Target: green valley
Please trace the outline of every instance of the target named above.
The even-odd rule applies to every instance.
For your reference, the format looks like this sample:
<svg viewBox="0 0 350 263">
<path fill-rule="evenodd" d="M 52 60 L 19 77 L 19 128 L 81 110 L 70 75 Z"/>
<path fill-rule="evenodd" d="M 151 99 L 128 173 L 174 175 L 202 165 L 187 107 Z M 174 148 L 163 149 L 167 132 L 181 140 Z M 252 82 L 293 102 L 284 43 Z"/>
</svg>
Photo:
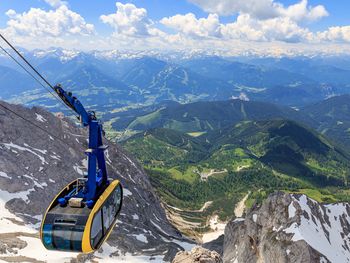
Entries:
<svg viewBox="0 0 350 263">
<path fill-rule="evenodd" d="M 232 125 L 207 131 L 196 136 L 190 135 L 185 132 L 164 128 L 154 128 L 133 136 L 123 143 L 125 148 L 133 154 L 144 166 L 151 178 L 152 183 L 165 203 L 182 211 L 180 214 L 192 222 L 200 222 L 195 231 L 200 232 L 208 217 L 213 214 L 218 214 L 221 220 L 226 220 L 234 214 L 234 207 L 243 197 L 250 193 L 246 201 L 246 206 L 252 206 L 255 202 L 259 202 L 269 193 L 277 190 L 307 193 L 321 201 L 332 201 L 350 199 L 343 194 L 350 174 L 350 157 L 348 153 L 336 146 L 320 134 L 293 121 L 281 120 L 268 120 L 266 121 L 242 121 Z M 212 203 L 201 212 L 197 211 L 208 201 Z"/>
</svg>

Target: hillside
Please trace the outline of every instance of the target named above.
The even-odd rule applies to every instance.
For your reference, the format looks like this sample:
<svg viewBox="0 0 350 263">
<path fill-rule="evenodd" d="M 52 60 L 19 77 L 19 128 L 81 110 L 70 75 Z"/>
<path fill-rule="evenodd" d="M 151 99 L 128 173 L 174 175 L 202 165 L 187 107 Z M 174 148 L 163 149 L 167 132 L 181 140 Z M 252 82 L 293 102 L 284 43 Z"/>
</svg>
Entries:
<svg viewBox="0 0 350 263">
<path fill-rule="evenodd" d="M 118 120 L 115 121 L 114 127 L 136 130 L 145 130 L 160 127 L 172 129 L 183 132 L 191 133 L 202 132 L 207 132 L 246 120 L 284 119 L 288 119 L 298 121 L 304 123 L 314 123 L 312 119 L 291 108 L 263 102 L 238 100 L 237 98 L 232 100 L 208 102 L 198 102 L 187 104 L 175 104 L 164 107 L 160 107 L 156 110 L 143 116 L 137 116 L 126 126 L 122 126 L 118 125 Z"/>
<path fill-rule="evenodd" d="M 221 129 L 217 129 L 196 137 L 177 131 L 162 128 L 149 130 L 132 137 L 122 144 L 144 165 L 151 177 L 151 182 L 161 196 L 164 202 L 173 207 L 177 207 L 176 211 L 188 221 L 202 223 L 193 228 L 200 233 L 206 225 L 206 219 L 214 214 L 218 214 L 223 221 L 233 215 L 232 204 L 237 204 L 244 196 L 248 195 L 245 203 L 249 206 L 265 197 L 267 193 L 275 190 L 300 191 L 324 201 L 348 200 L 345 191 L 350 172 L 349 155 L 336 147 L 329 141 L 315 132 L 292 121 L 278 120 L 270 121 L 246 121 Z M 199 212 L 198 210 L 207 202 L 211 202 L 209 207 Z"/>
<path fill-rule="evenodd" d="M 42 215 L 52 199 L 63 187 L 86 171 L 86 157 L 83 153 L 86 149 L 86 130 L 77 127 L 67 119 L 60 119 L 39 108 L 25 108 L 0 102 L 36 125 L 29 124 L 19 117 L 0 108 L 0 216 L 0 260 L 15 262 L 21 261 L 32 262 L 67 262 L 73 260 L 82 262 L 101 258 L 107 260 L 124 260 L 128 262 L 135 260 L 148 261 L 150 257 L 155 258 L 159 261 L 171 259 L 181 247 L 191 246 L 168 221 L 158 198 L 153 191 L 147 175 L 138 163 L 118 145 L 105 141 L 109 147 L 106 154 L 108 172 L 110 177 L 117 178 L 121 181 L 124 187 L 124 203 L 117 224 L 108 241 L 99 252 L 90 255 L 50 252 L 45 250 L 38 238 L 38 231 Z M 36 126 L 49 131 L 49 135 L 36 127 Z"/>
<path fill-rule="evenodd" d="M 305 115 L 307 115 L 317 121 L 318 125 L 314 127 L 320 132 L 326 136 L 349 148 L 350 146 L 350 138 L 349 134 L 350 128 L 350 95 L 344 94 L 346 95 L 336 96 L 328 99 L 308 106 L 302 109 L 301 112 Z"/>
</svg>

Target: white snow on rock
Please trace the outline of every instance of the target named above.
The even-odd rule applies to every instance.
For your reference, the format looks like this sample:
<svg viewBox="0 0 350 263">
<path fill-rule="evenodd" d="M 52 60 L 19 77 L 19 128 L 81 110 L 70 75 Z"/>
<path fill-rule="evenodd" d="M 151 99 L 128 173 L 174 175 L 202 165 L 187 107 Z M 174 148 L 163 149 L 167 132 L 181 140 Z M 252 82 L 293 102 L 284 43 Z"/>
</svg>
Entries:
<svg viewBox="0 0 350 263">
<path fill-rule="evenodd" d="M 140 217 L 136 214 L 133 214 L 132 216 L 134 220 L 138 220 L 139 218 Z"/>
<path fill-rule="evenodd" d="M 24 223 L 22 219 L 18 217 L 13 214 L 8 210 L 7 210 L 5 206 L 8 201 L 15 198 L 20 198 L 24 200 L 28 199 L 28 197 L 27 197 L 31 190 L 24 192 L 12 193 L 10 193 L 6 191 L 0 190 L 0 234 L 7 233 L 25 232 L 28 233 L 35 233 L 36 231 L 25 225 L 19 224 L 15 224 L 10 220 L 12 219 L 20 223 Z M 35 190 L 33 189 L 32 189 L 33 192 Z"/>
<path fill-rule="evenodd" d="M 257 219 L 257 214 L 253 214 L 252 218 L 255 223 L 256 223 Z"/>
<path fill-rule="evenodd" d="M 209 226 L 211 230 L 203 235 L 202 238 L 202 242 L 204 243 L 209 242 L 216 239 L 220 236 L 224 234 L 224 231 L 226 226 L 226 222 L 220 222 L 219 219 L 218 215 L 215 215 L 211 217 L 209 221 Z"/>
<path fill-rule="evenodd" d="M 122 262 L 129 263 L 144 263 L 148 262 L 157 263 L 163 263 L 164 261 L 162 256 L 152 256 L 151 260 L 150 257 L 144 256 L 136 256 L 128 254 L 124 255 L 121 255 L 120 251 L 116 248 L 111 246 L 107 243 L 106 243 L 102 245 L 102 252 L 99 251 L 93 254 L 97 258 L 93 260 L 95 261 L 88 261 L 89 263 L 91 262 L 108 263 Z M 119 256 L 112 256 L 112 254 L 119 254 Z"/>
<path fill-rule="evenodd" d="M 84 173 L 80 166 L 76 165 L 74 165 L 73 168 L 79 175 L 83 176 L 84 174 Z"/>
<path fill-rule="evenodd" d="M 25 151 L 30 153 L 34 155 L 39 158 L 43 165 L 46 164 L 48 164 L 43 156 L 35 152 L 31 149 L 27 147 L 23 147 L 15 144 L 11 142 L 9 143 L 3 143 L 3 144 L 8 150 L 15 149 L 19 150 L 20 151 Z M 40 152 L 45 154 L 46 152 L 46 150 L 34 149 Z"/>
<path fill-rule="evenodd" d="M 140 242 L 147 243 L 148 243 L 147 237 L 143 234 L 137 234 L 139 235 L 134 235 L 138 241 L 139 240 Z"/>
<path fill-rule="evenodd" d="M 303 240 L 309 244 L 313 248 L 319 252 L 332 262 L 336 263 L 339 262 L 350 262 L 350 233 L 345 233 L 342 223 L 347 222 L 348 225 L 350 220 L 346 205 L 342 203 L 334 204 L 324 205 L 324 211 L 322 208 L 317 202 L 302 195 L 299 200 L 294 196 L 292 203 L 298 203 L 303 211 L 303 212 L 300 216 L 300 225 L 294 222 L 283 232 L 293 234 L 292 240 L 295 241 Z M 316 210 L 320 216 L 316 216 L 313 214 Z"/>
<path fill-rule="evenodd" d="M 131 194 L 133 193 L 129 190 L 125 188 L 123 190 L 123 196 L 125 197 L 133 195 Z"/>
<path fill-rule="evenodd" d="M 0 191 L 0 234 L 16 234 L 19 239 L 24 241 L 28 244 L 22 249 L 16 249 L 16 253 L 12 253 L 8 252 L 1 255 L 7 261 L 0 260 L 0 262 L 15 261 L 15 257 L 26 257 L 34 260 L 51 263 L 71 262 L 72 259 L 76 259 L 79 253 L 63 252 L 50 251 L 45 249 L 38 236 L 38 232 L 37 228 L 40 226 L 40 222 L 35 225 L 26 225 L 22 219 L 8 211 L 5 206 L 6 202 L 14 198 L 21 198 L 23 199 L 27 192 L 11 193 L 1 190 Z M 102 245 L 102 252 L 95 252 L 93 261 L 88 261 L 88 262 L 111 263 L 116 262 L 139 263 L 143 263 L 150 262 L 150 257 L 146 256 L 121 255 L 116 247 L 113 247 L 106 243 Z M 152 262 L 157 263 L 164 262 L 163 256 L 152 256 Z M 147 242 L 147 238 L 142 234 L 136 236 L 137 239 L 143 242 Z M 41 215 L 33 217 L 41 221 Z M 111 256 L 115 253 L 121 256 Z"/>
<path fill-rule="evenodd" d="M 9 176 L 4 172 L 0 172 L 0 177 L 7 178 L 7 179 L 11 179 L 13 178 Z"/>
<path fill-rule="evenodd" d="M 36 120 L 40 122 L 44 122 L 43 123 L 47 121 L 43 116 L 37 113 L 35 113 L 36 115 Z"/>
<path fill-rule="evenodd" d="M 294 206 L 294 202 L 291 202 L 291 203 L 288 208 L 288 210 L 289 218 L 293 218 L 294 217 L 296 212 L 296 208 Z"/>
</svg>

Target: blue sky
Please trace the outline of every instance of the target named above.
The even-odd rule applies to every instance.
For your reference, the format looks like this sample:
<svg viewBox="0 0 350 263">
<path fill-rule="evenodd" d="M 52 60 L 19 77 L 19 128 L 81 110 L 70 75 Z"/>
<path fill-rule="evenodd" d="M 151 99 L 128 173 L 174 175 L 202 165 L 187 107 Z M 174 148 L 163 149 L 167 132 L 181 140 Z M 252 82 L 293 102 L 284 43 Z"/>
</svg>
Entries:
<svg viewBox="0 0 350 263">
<path fill-rule="evenodd" d="M 118 2 L 127 3 L 134 3 L 136 6 L 146 8 L 149 14 L 152 19 L 159 20 L 164 17 L 179 14 L 184 14 L 191 12 L 195 14 L 199 17 L 204 17 L 208 14 L 195 5 L 185 0 L 133 0 L 129 1 L 121 0 Z M 330 26 L 344 26 L 350 24 L 349 9 L 350 11 L 350 1 L 344 0 L 309 0 L 309 4 L 313 6 L 321 4 L 325 6 L 329 12 L 329 16 L 309 26 L 314 30 L 323 30 Z M 71 9 L 83 15 L 87 21 L 93 22 L 97 25 L 103 25 L 99 20 L 99 15 L 114 12 L 116 0 L 69 0 L 68 2 Z M 27 11 L 32 7 L 37 7 L 49 10 L 50 6 L 42 0 L 2 0 L 0 6 L 0 25 L 5 26 L 8 19 L 3 15 L 8 9 L 13 9 L 19 12 L 23 12 Z M 288 5 L 294 4 L 298 1 L 292 0 L 282 0 L 278 2 Z M 220 19 L 225 22 L 231 21 L 234 16 L 225 16 Z"/>
<path fill-rule="evenodd" d="M 350 43 L 350 19 L 348 15 L 350 8 L 350 1 L 314 0 L 203 0 L 119 0 L 118 8 L 115 0 L 25 0 L 2 0 L 0 7 L 0 32 L 8 35 L 19 45 L 28 45 L 28 48 L 41 48 L 54 45 L 66 47 L 75 43 L 83 43 L 82 48 L 91 49 L 97 45 L 103 49 L 114 48 L 113 43 L 118 42 L 121 46 L 141 49 L 146 48 L 161 48 L 170 47 L 177 49 L 182 46 L 191 46 L 191 48 L 206 48 L 213 47 L 220 48 L 241 43 L 258 44 L 263 47 L 267 43 L 281 43 L 281 47 L 288 45 L 319 46 L 330 45 L 344 46 Z M 32 8 L 36 9 L 32 12 L 28 12 Z"/>
</svg>

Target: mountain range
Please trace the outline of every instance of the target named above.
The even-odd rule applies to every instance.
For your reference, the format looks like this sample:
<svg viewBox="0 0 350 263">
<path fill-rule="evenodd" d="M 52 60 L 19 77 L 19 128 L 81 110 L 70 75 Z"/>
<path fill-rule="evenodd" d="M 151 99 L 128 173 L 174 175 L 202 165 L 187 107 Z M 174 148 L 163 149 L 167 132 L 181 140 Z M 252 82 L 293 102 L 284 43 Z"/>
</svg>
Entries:
<svg viewBox="0 0 350 263">
<path fill-rule="evenodd" d="M 169 205 L 170 213 L 182 216 L 189 222 L 200 222 L 205 227 L 208 216 L 218 214 L 222 220 L 226 220 L 234 214 L 232 203 L 237 204 L 246 195 L 245 203 L 248 207 L 257 201 L 264 199 L 268 193 L 277 189 L 287 191 L 305 193 L 319 201 L 329 202 L 340 201 L 348 201 L 346 192 L 350 171 L 349 161 L 350 155 L 345 117 L 347 110 L 348 95 L 343 95 L 297 110 L 284 106 L 278 106 L 270 103 L 238 100 L 206 102 L 198 102 L 189 104 L 165 103 L 157 107 L 121 112 L 115 123 L 116 129 L 133 130 L 137 133 L 122 141 L 123 146 L 129 151 L 142 163 L 149 174 L 153 185 L 164 202 Z M 190 227 L 180 224 L 180 229 L 190 235 L 195 236 L 202 231 L 200 227 Z M 204 211 L 197 212 L 206 202 L 210 202 L 209 208 Z M 175 210 L 171 207 L 187 210 L 185 212 Z M 327 133 L 329 128 L 338 131 Z M 118 121 L 124 117 L 127 121 Z"/>
<path fill-rule="evenodd" d="M 124 186 L 124 205 L 116 226 L 108 241 L 99 251 L 89 255 L 45 251 L 38 238 L 37 233 L 43 211 L 57 191 L 67 183 L 84 172 L 86 164 L 83 154 L 86 142 L 86 131 L 73 125 L 69 119 L 58 118 L 40 108 L 27 108 L 2 102 L 0 103 L 49 132 L 45 132 L 7 111 L 0 110 L 0 122 L 3 127 L 0 131 L 1 150 L 0 167 L 0 207 L 2 212 L 0 222 L 0 259 L 6 261 L 80 262 L 118 260 L 130 262 L 169 262 L 176 256 L 173 262 L 183 262 L 192 257 L 202 257 L 205 253 L 219 261 L 221 254 L 223 262 L 243 261 L 252 263 L 273 258 L 281 262 L 347 262 L 349 257 L 348 232 L 349 203 L 322 204 L 299 193 L 290 194 L 279 192 L 268 196 L 268 188 L 299 191 L 312 195 L 321 202 L 333 202 L 335 196 L 331 189 L 321 191 L 299 188 L 313 183 L 327 185 L 338 184 L 345 179 L 339 177 L 339 173 L 330 174 L 336 181 L 325 179 L 318 182 L 317 177 L 322 176 L 322 169 L 309 178 L 310 182 L 302 182 L 301 178 L 285 175 L 281 171 L 270 175 L 266 169 L 260 168 L 258 175 L 244 172 L 244 167 L 234 174 L 236 178 L 224 179 L 224 174 L 208 175 L 205 180 L 211 184 L 204 187 L 205 181 L 194 186 L 201 191 L 193 192 L 184 184 L 175 184 L 175 188 L 167 187 L 168 196 L 186 193 L 195 205 L 196 199 L 216 196 L 217 199 L 198 210 L 189 211 L 190 204 L 183 210 L 179 208 L 181 203 L 175 202 L 179 207 L 168 207 L 164 210 L 153 190 L 149 178 L 137 161 L 119 146 L 108 141 L 107 163 L 109 175 L 119 179 Z M 243 160 L 254 156 L 253 166 L 256 162 L 267 163 L 264 157 L 284 146 L 289 146 L 303 158 L 326 158 L 321 165 L 326 168 L 327 155 L 331 154 L 337 168 L 341 169 L 348 161 L 342 164 L 342 158 L 349 158 L 320 135 L 292 121 L 277 120 L 273 121 L 239 121 L 232 130 L 217 129 L 218 135 L 212 137 L 208 132 L 206 142 L 199 143 L 201 139 L 172 130 L 163 134 L 164 127 L 145 132 L 160 141 L 168 141 L 185 150 L 183 154 L 195 153 L 192 157 L 193 163 L 205 156 L 200 153 L 210 148 L 216 157 L 215 164 L 225 168 L 225 157 L 233 150 L 228 160 Z M 248 189 L 255 190 L 242 199 L 244 205 L 242 214 L 230 220 L 219 238 L 202 245 L 217 252 L 205 252 L 197 249 L 195 253 L 179 252 L 184 249 L 188 251 L 194 247 L 194 242 L 183 237 L 167 220 L 175 220 L 168 212 L 172 209 L 180 213 L 188 224 L 200 222 L 199 214 L 205 212 L 208 216 L 216 213 L 215 207 L 232 208 L 232 203 L 225 206 L 225 196 L 209 195 L 216 187 L 220 188 L 229 200 L 239 200 Z M 210 217 L 210 226 L 201 230 L 205 235 L 216 232 L 220 221 L 215 217 Z M 279 155 L 287 154 L 283 161 L 291 163 L 302 159 L 291 159 L 288 151 L 282 150 Z M 158 183 L 163 184 L 168 181 L 155 176 L 151 173 L 152 184 Z M 171 158 L 163 161 L 165 165 L 181 161 Z M 263 149 L 268 149 L 268 153 L 261 155 Z M 270 242 L 274 242 L 274 248 L 269 247 Z M 232 149 L 233 144 L 242 148 Z M 157 162 L 158 156 L 150 159 Z M 138 135 L 132 139 L 144 137 Z M 230 193 L 227 189 L 236 190 Z M 315 168 L 314 163 L 309 168 Z M 257 199 L 253 206 L 253 199 Z"/>
<path fill-rule="evenodd" d="M 245 98 L 299 107 L 336 95 L 347 93 L 349 76 L 349 68 L 345 58 L 323 59 L 322 66 L 315 63 L 322 58 L 301 58 L 279 59 L 227 57 L 198 55 L 194 56 L 175 57 L 155 54 L 123 54 L 116 52 L 80 52 L 56 49 L 45 51 L 40 50 L 30 51 L 23 51 L 27 58 L 53 83 L 60 82 L 68 89 L 73 91 L 80 96 L 81 100 L 92 105 L 103 114 L 125 106 L 138 105 L 149 105 L 167 100 L 171 100 L 185 103 L 206 100 L 226 100 L 232 97 L 244 96 Z M 48 106 L 52 112 L 62 110 L 52 100 L 43 89 L 34 82 L 27 79 L 21 80 L 20 68 L 14 63 L 2 56 L 0 62 L 1 69 L 5 77 L 1 83 L 0 97 L 19 104 Z M 20 80 L 13 90 L 13 81 L 18 76 Z"/>
</svg>

